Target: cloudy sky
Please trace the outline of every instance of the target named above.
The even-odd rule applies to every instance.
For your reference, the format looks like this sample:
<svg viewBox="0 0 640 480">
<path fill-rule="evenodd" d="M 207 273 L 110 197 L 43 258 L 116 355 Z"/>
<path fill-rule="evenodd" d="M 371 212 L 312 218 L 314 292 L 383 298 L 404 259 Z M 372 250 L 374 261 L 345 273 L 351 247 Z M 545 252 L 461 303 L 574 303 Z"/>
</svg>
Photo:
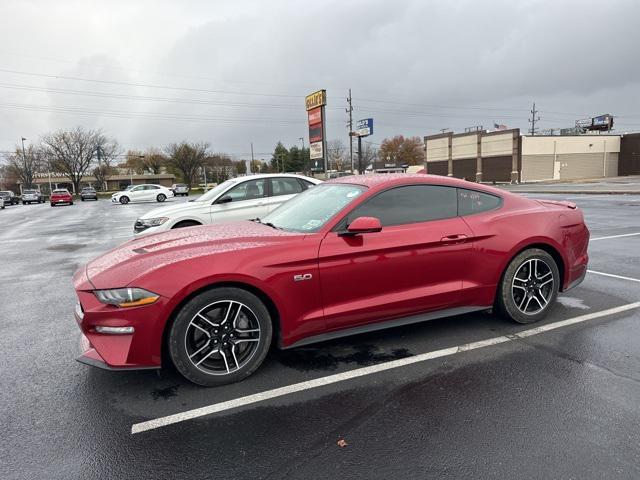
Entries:
<svg viewBox="0 0 640 480">
<path fill-rule="evenodd" d="M 49 1 L 3 0 L 0 18 L 0 151 L 10 150 L 23 136 L 34 142 L 47 131 L 79 125 L 103 129 L 126 149 L 159 146 L 184 139 L 210 142 L 212 149 L 247 159 L 252 141 L 257 157 L 266 157 L 279 139 L 288 145 L 301 144 L 299 137 L 307 137 L 304 95 L 324 87 L 328 95 L 328 138 L 348 141 L 345 110 L 348 88 L 352 88 L 354 119 L 374 117 L 373 144 L 395 134 L 423 136 L 447 127 L 457 131 L 476 124 L 491 129 L 495 123 L 526 129 L 532 101 L 539 107 L 542 129 L 572 126 L 576 119 L 606 113 L 616 114 L 616 131 L 640 131 L 640 4 L 637 0 L 579 1 L 549 0 L 466 0 L 294 1 L 208 0 Z"/>
</svg>

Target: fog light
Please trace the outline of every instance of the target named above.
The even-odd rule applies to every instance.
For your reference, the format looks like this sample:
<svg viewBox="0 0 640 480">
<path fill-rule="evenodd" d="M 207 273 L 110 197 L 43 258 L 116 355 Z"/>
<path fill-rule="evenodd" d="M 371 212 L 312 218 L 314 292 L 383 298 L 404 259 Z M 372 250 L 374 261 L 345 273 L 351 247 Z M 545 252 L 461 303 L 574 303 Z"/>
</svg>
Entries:
<svg viewBox="0 0 640 480">
<path fill-rule="evenodd" d="M 112 334 L 120 335 L 123 334 L 130 334 L 134 333 L 134 327 L 130 326 L 124 327 L 119 327 L 99 326 L 95 326 L 97 333 Z"/>
</svg>

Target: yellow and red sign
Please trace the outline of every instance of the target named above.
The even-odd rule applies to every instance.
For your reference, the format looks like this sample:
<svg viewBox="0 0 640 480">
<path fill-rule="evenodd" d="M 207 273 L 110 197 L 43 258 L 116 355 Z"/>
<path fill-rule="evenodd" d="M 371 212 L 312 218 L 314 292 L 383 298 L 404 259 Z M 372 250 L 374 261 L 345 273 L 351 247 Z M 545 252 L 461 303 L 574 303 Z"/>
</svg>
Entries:
<svg viewBox="0 0 640 480">
<path fill-rule="evenodd" d="M 313 109 L 319 107 L 326 105 L 326 90 L 320 90 L 305 97 L 306 110 L 308 111 Z"/>
</svg>

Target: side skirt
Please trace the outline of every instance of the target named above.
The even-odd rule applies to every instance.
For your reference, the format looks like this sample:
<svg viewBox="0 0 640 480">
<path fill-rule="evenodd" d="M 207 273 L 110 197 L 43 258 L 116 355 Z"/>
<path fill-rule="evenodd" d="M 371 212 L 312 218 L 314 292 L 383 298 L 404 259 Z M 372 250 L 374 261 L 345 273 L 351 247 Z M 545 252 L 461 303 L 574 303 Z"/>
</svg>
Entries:
<svg viewBox="0 0 640 480">
<path fill-rule="evenodd" d="M 459 307 L 447 309 L 386 321 L 382 321 L 341 330 L 333 331 L 304 338 L 290 345 L 280 348 L 284 350 L 315 343 L 327 341 L 347 336 L 376 331 L 400 326 L 453 316 L 479 311 L 490 310 L 493 306 L 481 306 Z"/>
</svg>

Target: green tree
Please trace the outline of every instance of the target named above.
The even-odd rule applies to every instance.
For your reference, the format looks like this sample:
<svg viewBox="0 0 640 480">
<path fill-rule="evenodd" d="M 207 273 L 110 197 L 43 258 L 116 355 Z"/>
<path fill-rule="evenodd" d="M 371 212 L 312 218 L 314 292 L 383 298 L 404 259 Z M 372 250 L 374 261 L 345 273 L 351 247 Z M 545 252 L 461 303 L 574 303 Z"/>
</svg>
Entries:
<svg viewBox="0 0 640 480">
<path fill-rule="evenodd" d="M 289 154 L 288 149 L 281 143 L 283 142 L 278 142 L 274 150 L 270 163 L 271 171 L 274 172 L 281 172 L 286 171 L 286 164 L 288 160 Z"/>
<path fill-rule="evenodd" d="M 235 169 L 237 174 L 240 175 L 245 175 L 247 172 L 246 163 L 244 160 L 240 160 L 234 162 Z"/>
</svg>

